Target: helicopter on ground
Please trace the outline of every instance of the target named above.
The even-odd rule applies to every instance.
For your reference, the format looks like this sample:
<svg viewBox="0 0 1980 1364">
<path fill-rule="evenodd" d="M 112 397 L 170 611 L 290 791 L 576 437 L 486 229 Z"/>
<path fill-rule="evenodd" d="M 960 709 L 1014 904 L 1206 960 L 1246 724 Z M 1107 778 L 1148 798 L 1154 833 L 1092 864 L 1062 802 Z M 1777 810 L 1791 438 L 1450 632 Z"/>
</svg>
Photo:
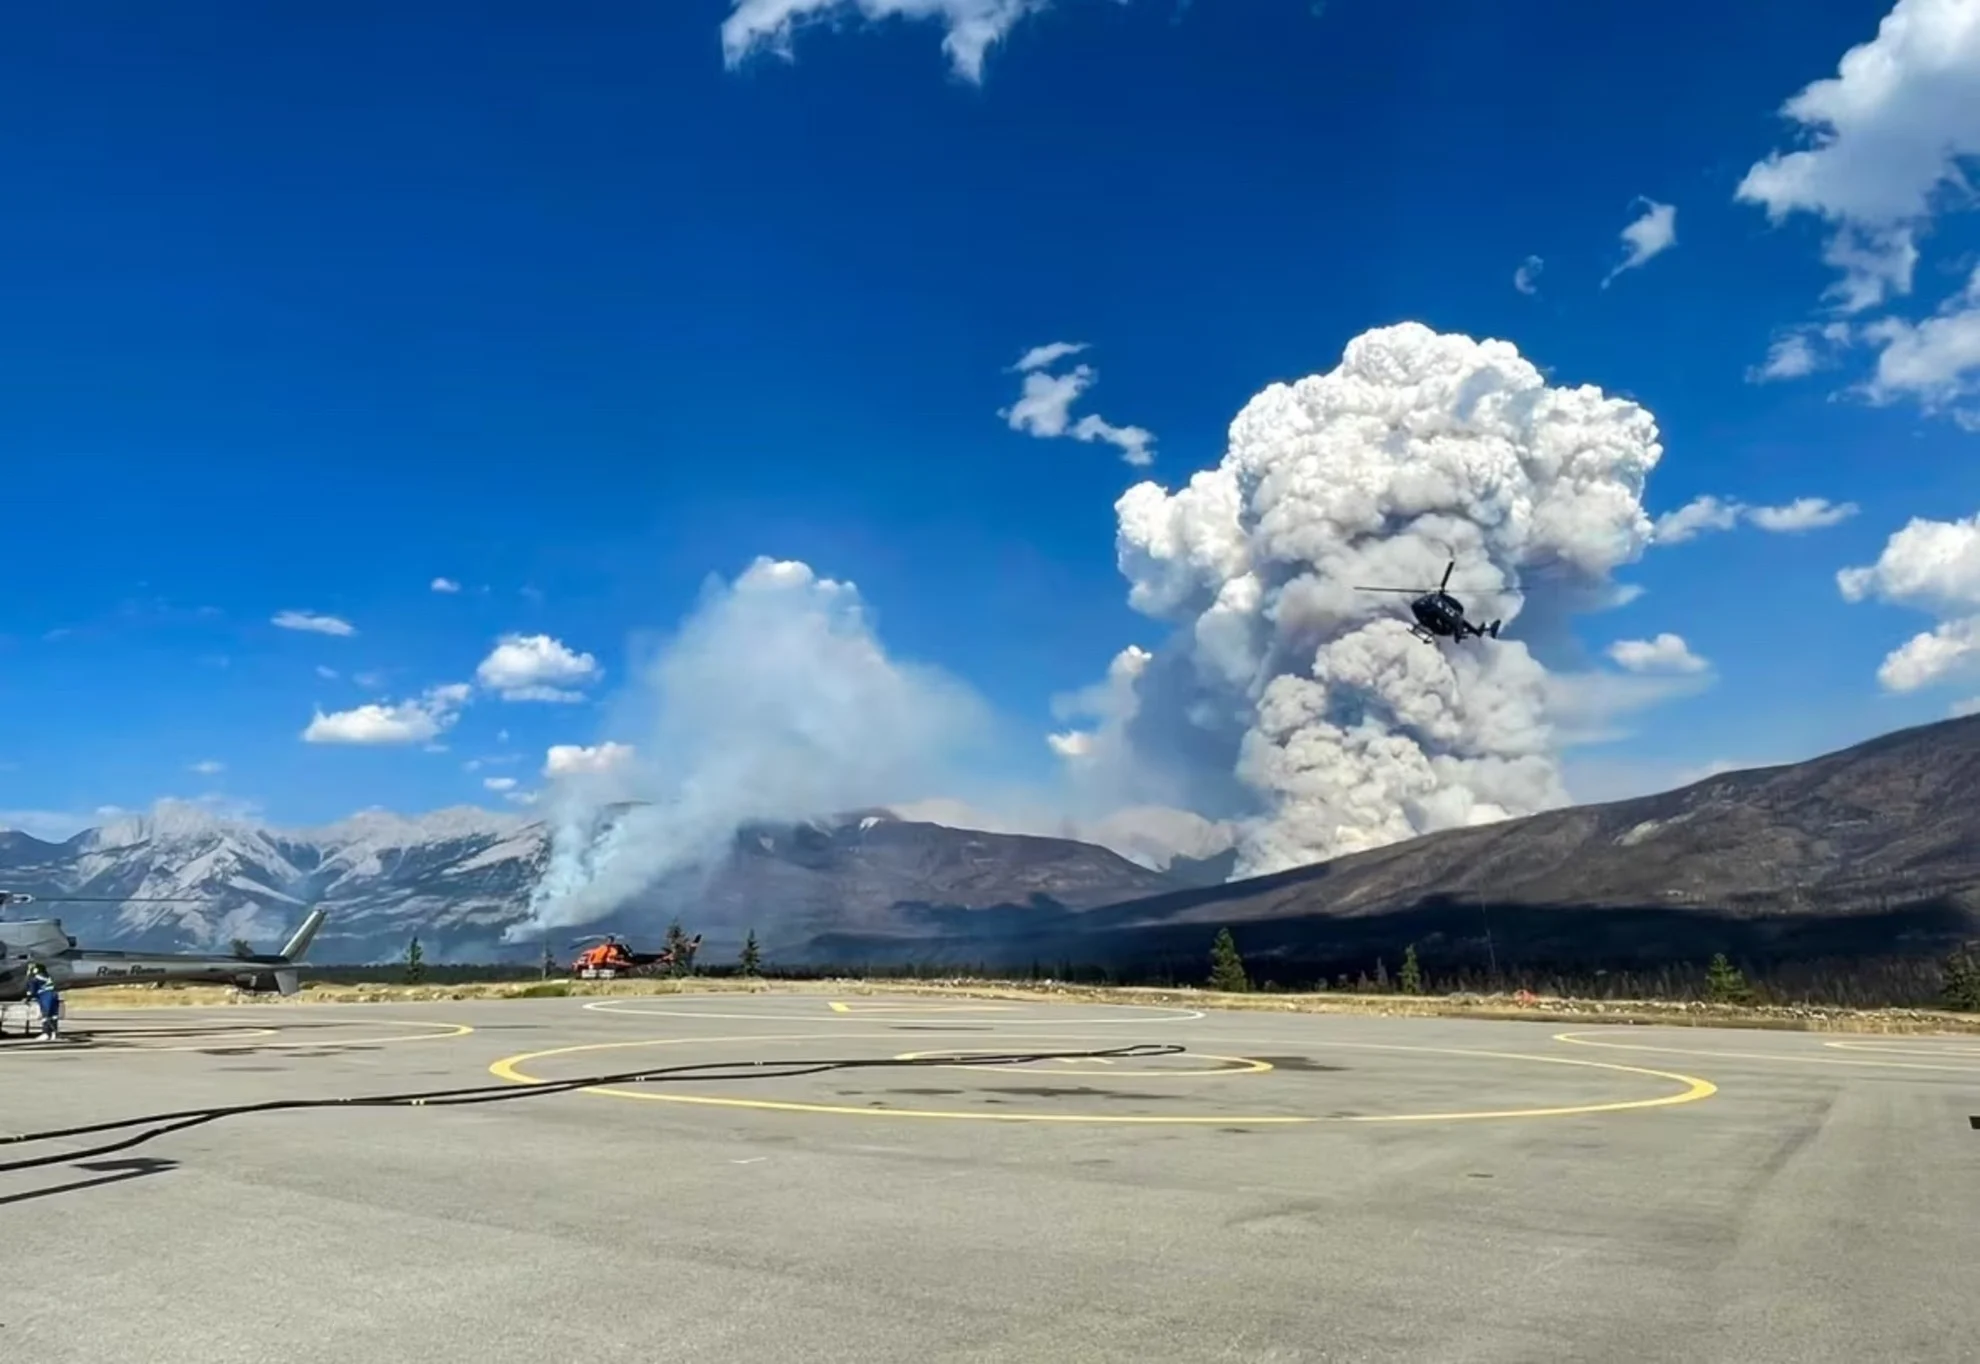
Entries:
<svg viewBox="0 0 1980 1364">
<path fill-rule="evenodd" d="M 1414 620 L 1410 633 L 1433 644 L 1437 638 L 1448 638 L 1459 642 L 1472 637 L 1498 637 L 1502 620 L 1494 620 L 1487 624 L 1474 624 L 1466 619 L 1463 605 L 1446 590 L 1455 567 L 1453 558 L 1437 588 L 1408 588 L 1381 586 L 1358 586 L 1356 590 L 1378 592 L 1401 592 L 1419 594 L 1409 605 Z"/>
<path fill-rule="evenodd" d="M 57 918 L 0 920 L 0 1004 L 25 999 L 30 966 L 40 963 L 59 992 L 86 987 L 157 982 L 229 984 L 251 993 L 295 994 L 300 988 L 297 970 L 325 916 L 321 908 L 312 910 L 278 953 L 180 954 L 83 949 Z M 140 903 L 145 902 L 196 903 L 175 897 L 139 897 L 41 896 L 0 890 L 0 913 L 9 905 L 42 902 Z"/>
<path fill-rule="evenodd" d="M 611 979 L 629 976 L 666 974 L 672 971 L 678 961 L 690 967 L 701 942 L 701 934 L 669 944 L 658 953 L 635 952 L 620 935 L 608 933 L 579 937 L 572 945 L 596 944 L 578 955 L 572 962 L 571 973 L 574 979 Z"/>
</svg>

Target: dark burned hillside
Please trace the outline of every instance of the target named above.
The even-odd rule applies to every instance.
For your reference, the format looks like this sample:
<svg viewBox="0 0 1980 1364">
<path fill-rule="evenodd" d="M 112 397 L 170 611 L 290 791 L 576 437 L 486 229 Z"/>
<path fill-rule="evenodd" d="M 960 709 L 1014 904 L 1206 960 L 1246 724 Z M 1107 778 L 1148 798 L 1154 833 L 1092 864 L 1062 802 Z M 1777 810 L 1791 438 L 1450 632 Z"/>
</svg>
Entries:
<svg viewBox="0 0 1980 1364">
<path fill-rule="evenodd" d="M 1362 969 L 1379 953 L 1393 961 L 1409 941 L 1449 964 L 1524 963 L 1583 969 L 1701 960 L 1718 950 L 1761 962 L 1856 956 L 1935 956 L 1980 930 L 1980 716 L 1906 730 L 1806 763 L 1720 775 L 1672 792 L 1448 832 L 1269 877 L 1160 895 L 1045 922 L 1006 920 L 1001 939 L 950 920 L 941 951 L 958 961 L 1070 960 L 1142 968 L 1166 961 L 1199 961 L 1217 925 L 1232 925 L 1248 958 L 1278 958 L 1322 975 Z M 821 949 L 884 955 L 910 946 L 847 937 Z"/>
<path fill-rule="evenodd" d="M 693 873 L 663 881 L 602 924 L 650 937 L 675 913 L 726 946 L 754 928 L 768 953 L 785 962 L 813 960 L 817 936 L 843 932 L 915 936 L 937 931 L 937 922 L 977 923 L 981 915 L 1000 925 L 1014 915 L 1026 922 L 1053 923 L 1068 915 L 1189 884 L 1139 865 L 1101 847 L 1065 839 L 989 833 L 905 820 L 878 811 L 836 816 L 830 823 L 749 825 L 738 831 L 729 856 L 709 874 Z"/>
</svg>

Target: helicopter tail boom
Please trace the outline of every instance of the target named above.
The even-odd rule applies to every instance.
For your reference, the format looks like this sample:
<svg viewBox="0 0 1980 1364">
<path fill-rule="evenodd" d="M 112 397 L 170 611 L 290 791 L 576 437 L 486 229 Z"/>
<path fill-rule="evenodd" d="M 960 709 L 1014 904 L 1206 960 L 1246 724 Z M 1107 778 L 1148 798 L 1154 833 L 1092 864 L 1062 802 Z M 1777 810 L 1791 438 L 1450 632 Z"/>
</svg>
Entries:
<svg viewBox="0 0 1980 1364">
<path fill-rule="evenodd" d="M 285 961 L 298 962 L 305 956 L 325 918 L 325 913 L 320 907 L 311 911 L 279 954 Z"/>
</svg>

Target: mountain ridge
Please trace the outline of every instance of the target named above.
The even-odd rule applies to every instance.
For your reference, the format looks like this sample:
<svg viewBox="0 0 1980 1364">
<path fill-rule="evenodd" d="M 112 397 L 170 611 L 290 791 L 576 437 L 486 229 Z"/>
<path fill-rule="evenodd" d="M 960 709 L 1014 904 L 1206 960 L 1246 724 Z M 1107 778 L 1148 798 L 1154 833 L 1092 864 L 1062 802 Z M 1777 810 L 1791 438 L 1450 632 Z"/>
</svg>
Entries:
<svg viewBox="0 0 1980 1364">
<path fill-rule="evenodd" d="M 282 939 L 311 905 L 328 913 L 313 959 L 325 963 L 393 960 L 417 934 L 429 960 L 505 961 L 561 949 L 574 934 L 611 930 L 653 939 L 676 914 L 706 934 L 712 950 L 755 930 L 765 951 L 801 959 L 812 936 L 829 931 L 898 931 L 904 907 L 970 912 L 1004 906 L 1061 914 L 1188 884 L 1095 845 L 1068 839 L 950 828 L 870 809 L 792 824 L 747 822 L 712 867 L 682 868 L 597 920 L 547 927 L 519 942 L 504 939 L 517 924 L 528 924 L 531 898 L 551 860 L 551 822 L 463 805 L 412 817 L 374 810 L 315 828 L 277 828 L 181 806 L 122 816 L 56 844 L 19 833 L 0 838 L 0 886 L 36 896 L 86 944 L 156 950 L 213 950 L 237 939 Z M 64 895 L 119 898 L 116 904 L 60 903 Z"/>
<path fill-rule="evenodd" d="M 1720 773 L 1669 791 L 1442 831 L 1325 862 L 1211 887 L 1182 889 L 1088 912 L 1075 921 L 1033 924 L 1027 952 L 1046 960 L 1096 961 L 1142 970 L 1205 957 L 1214 930 L 1229 925 L 1246 953 L 1331 976 L 1387 955 L 1392 964 L 1411 941 L 1467 967 L 1523 960 L 1582 970 L 1701 960 L 1718 950 L 1780 960 L 1830 955 L 1936 956 L 1980 933 L 1980 715 L 1905 728 L 1805 761 Z M 973 935 L 951 922 L 942 950 L 958 960 L 996 962 L 1002 935 Z M 841 936 L 826 946 L 855 960 L 885 961 L 897 951 L 925 949 Z"/>
<path fill-rule="evenodd" d="M 1530 960 L 1587 966 L 1699 958 L 1712 952 L 1933 954 L 1980 932 L 1980 715 L 1898 730 L 1813 759 L 1715 774 L 1674 790 L 1451 830 L 1245 881 L 1216 881 L 1229 860 L 1179 858 L 1161 872 L 1079 840 L 963 829 L 870 809 L 794 824 L 746 823 L 711 867 L 678 871 L 598 921 L 543 930 L 540 945 L 502 940 L 526 912 L 551 853 L 547 821 L 462 805 L 411 817 L 373 809 L 315 829 L 277 829 L 183 808 L 115 819 L 57 844 L 0 832 L 0 885 L 42 895 L 195 896 L 185 905 L 51 906 L 86 943 L 154 948 L 204 948 L 284 937 L 310 903 L 327 908 L 321 961 L 393 959 L 418 932 L 431 960 L 512 961 L 579 933 L 611 930 L 650 940 L 676 915 L 721 951 L 753 929 L 770 958 L 796 965 L 907 962 L 1007 966 L 1045 959 L 1126 966 L 1200 959 L 1217 927 L 1232 926 L 1247 953 L 1326 972 L 1419 942 L 1446 961 Z"/>
</svg>

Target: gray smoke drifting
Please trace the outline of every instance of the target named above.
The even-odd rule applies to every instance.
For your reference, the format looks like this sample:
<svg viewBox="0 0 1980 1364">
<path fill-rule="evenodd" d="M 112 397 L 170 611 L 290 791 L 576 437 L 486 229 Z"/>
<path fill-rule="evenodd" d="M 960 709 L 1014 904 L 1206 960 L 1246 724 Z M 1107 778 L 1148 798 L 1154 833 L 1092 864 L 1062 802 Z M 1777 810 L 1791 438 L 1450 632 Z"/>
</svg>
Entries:
<svg viewBox="0 0 1980 1364">
<path fill-rule="evenodd" d="M 938 672 L 887 657 L 853 584 L 819 577 L 804 563 L 758 558 L 733 584 L 712 583 L 689 621 L 637 674 L 637 682 L 615 705 L 608 741 L 594 747 L 552 749 L 547 767 L 551 854 L 526 920 L 507 931 L 510 942 L 534 939 L 545 929 L 593 922 L 666 876 L 716 866 L 740 825 L 752 821 L 800 821 L 954 788 L 974 746 L 989 735 L 990 712 L 969 689 Z"/>
<path fill-rule="evenodd" d="M 1053 736 L 1054 746 L 1092 781 L 1109 772 L 1116 787 L 1149 786 L 1165 798 L 1180 784 L 1209 795 L 1187 803 L 1209 816 L 1238 816 L 1240 877 L 1309 863 L 1449 827 L 1488 822 L 1564 804 L 1555 720 L 1587 690 L 1547 672 L 1520 637 L 1431 646 L 1409 634 L 1406 596 L 1355 591 L 1356 584 L 1433 588 L 1454 556 L 1452 588 L 1474 620 L 1503 619 L 1511 637 L 1531 604 L 1552 620 L 1617 599 L 1608 576 L 1650 545 L 1653 524 L 1641 504 L 1646 478 L 1663 453 L 1651 414 L 1590 387 L 1553 387 L 1511 346 L 1399 324 L 1354 338 L 1335 371 L 1264 389 L 1234 419 L 1224 460 L 1175 493 L 1145 481 L 1118 499 L 1117 551 L 1134 609 L 1176 628 L 1161 650 L 1128 649 L 1082 707 L 1097 725 Z"/>
</svg>

